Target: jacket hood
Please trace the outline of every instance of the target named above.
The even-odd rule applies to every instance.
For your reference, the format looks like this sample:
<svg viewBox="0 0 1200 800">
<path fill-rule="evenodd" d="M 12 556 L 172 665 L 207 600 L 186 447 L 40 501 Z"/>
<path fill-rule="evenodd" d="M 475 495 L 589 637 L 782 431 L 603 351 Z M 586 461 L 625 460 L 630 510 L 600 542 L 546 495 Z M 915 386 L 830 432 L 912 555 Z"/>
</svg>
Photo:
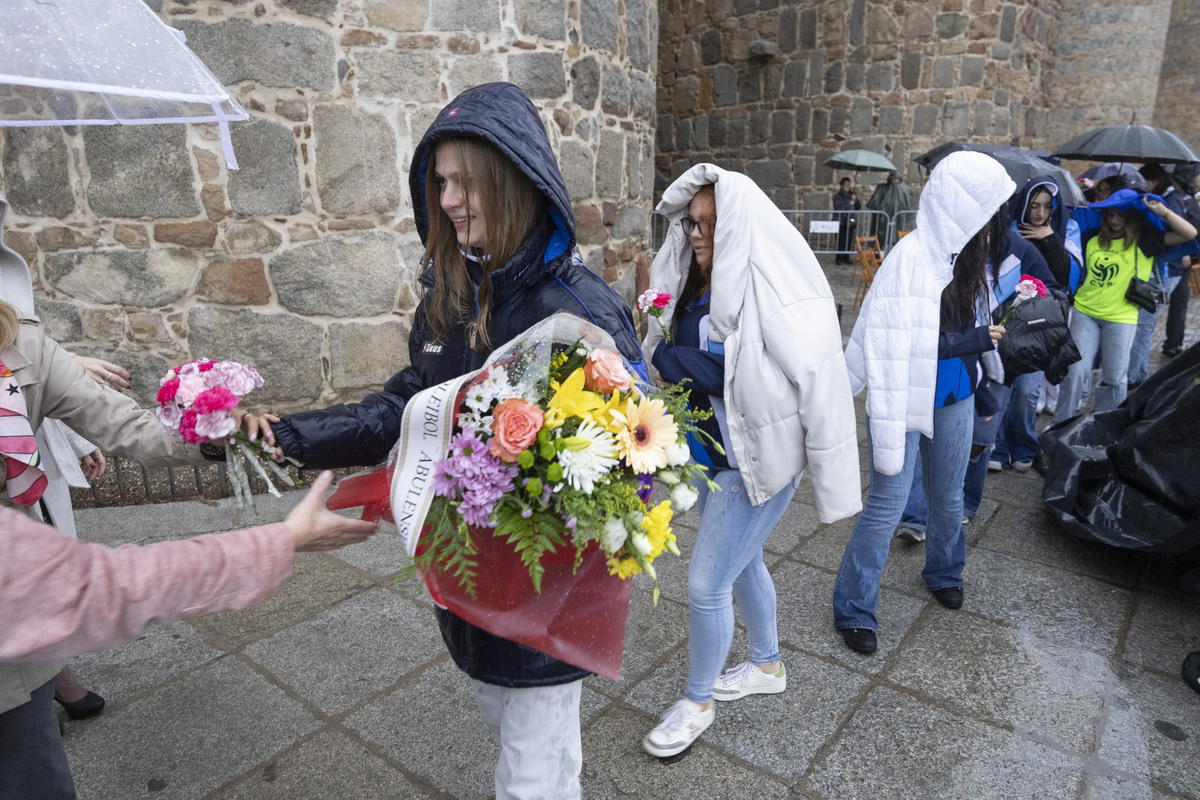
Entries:
<svg viewBox="0 0 1200 800">
<path fill-rule="evenodd" d="M 1012 199 L 1010 206 L 1011 219 L 1014 225 L 1024 223 L 1032 195 L 1038 190 L 1044 188 L 1051 194 L 1053 207 L 1050 219 L 1051 226 L 1055 233 L 1063 236 L 1070 218 L 1069 211 L 1059 197 L 1059 188 L 1054 178 L 1049 174 L 1033 177 L 1025 185 Z"/>
<path fill-rule="evenodd" d="M 951 153 L 935 166 L 922 193 L 914 233 L 921 234 L 911 247 L 919 245 L 935 254 L 938 271 L 944 269 L 946 284 L 952 272 L 953 260 L 969 241 L 1013 195 L 1017 187 L 998 161 L 982 153 L 962 151 Z M 911 236 L 900 240 L 896 247 L 902 247 Z"/>
<path fill-rule="evenodd" d="M 668 219 L 668 231 L 654 265 L 671 262 L 676 265 L 672 272 L 678 276 L 678 285 L 658 287 L 675 295 L 682 290 L 692 258 L 691 242 L 677 222 L 683 216 L 696 193 L 703 185 L 714 185 L 717 217 L 714 234 L 713 263 L 723 267 L 713 272 L 710 320 L 712 339 L 719 342 L 737 327 L 737 318 L 743 306 L 747 287 L 746 274 L 756 239 L 773 240 L 798 260 L 815 259 L 805 239 L 751 178 L 743 174 L 725 170 L 708 162 L 691 167 L 665 190 L 655 211 Z M 830 292 L 821 272 L 822 286 L 807 286 L 808 296 L 824 296 Z M 675 311 L 672 305 L 661 321 L 669 327 Z M 652 336 L 647 338 L 644 349 L 650 353 L 657 340 Z M 797 282 L 803 277 L 798 273 L 792 276 Z M 652 265 L 652 274 L 663 270 Z M 650 326 L 651 333 L 656 332 L 657 326 Z"/>
<path fill-rule="evenodd" d="M 1163 200 L 1161 196 L 1152 194 L 1141 195 L 1133 189 L 1118 189 L 1105 200 L 1091 203 L 1086 209 L 1077 209 L 1075 213 L 1081 229 L 1087 231 L 1101 227 L 1104 208 L 1114 208 L 1128 211 L 1132 210 L 1141 213 L 1147 223 L 1160 230 L 1166 230 L 1166 223 L 1156 214 L 1149 211 L 1145 204 L 1146 199 Z"/>
<path fill-rule="evenodd" d="M 429 212 L 425 202 L 425 187 L 428 164 L 437 143 L 453 138 L 470 137 L 485 141 L 494 146 L 520 170 L 546 196 L 557 233 L 546 247 L 545 262 L 569 250 L 575 246 L 575 222 L 568 192 L 543 123 L 534 105 L 521 89 L 511 83 L 488 83 L 464 91 L 443 108 L 423 136 L 414 153 L 409 174 L 410 191 L 417 229 L 423 244 L 427 244 Z"/>
<path fill-rule="evenodd" d="M 28 266 L 22 256 L 4 244 L 4 225 L 9 209 L 9 204 L 4 196 L 0 193 L 0 297 L 12 305 L 24 316 L 34 316 L 34 308 L 31 277 Z"/>
</svg>

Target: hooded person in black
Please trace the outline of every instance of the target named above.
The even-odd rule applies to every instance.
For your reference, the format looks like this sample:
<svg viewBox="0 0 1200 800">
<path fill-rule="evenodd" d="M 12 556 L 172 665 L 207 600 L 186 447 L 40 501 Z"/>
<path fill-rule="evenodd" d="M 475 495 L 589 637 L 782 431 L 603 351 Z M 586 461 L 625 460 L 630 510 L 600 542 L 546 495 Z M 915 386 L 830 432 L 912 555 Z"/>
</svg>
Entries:
<svg viewBox="0 0 1200 800">
<path fill-rule="evenodd" d="M 368 466 L 382 462 L 398 439 L 404 407 L 416 393 L 481 367 L 489 353 L 555 312 L 566 311 L 591 321 L 612 335 L 621 353 L 646 377 L 630 308 L 601 278 L 587 269 L 577 251 L 572 206 L 543 124 L 529 98 L 513 84 L 493 83 L 469 89 L 450 102 L 438 115 L 414 152 L 409 178 L 416 226 L 426 248 L 421 279 L 423 298 L 414 316 L 409 342 L 409 365 L 390 379 L 381 392 L 367 396 L 362 402 L 282 417 L 248 417 L 242 429 L 257 433 L 309 468 Z M 503 751 L 496 772 L 496 797 L 578 797 L 581 757 L 578 713 L 581 681 L 589 673 L 533 649 L 491 634 L 440 608 L 436 611 L 444 640 L 456 664 L 472 678 L 481 713 Z M 509 788 L 518 784 L 534 792 L 515 794 Z M 514 689 L 527 690 L 514 697 L 498 694 Z"/>
<path fill-rule="evenodd" d="M 1025 186 L 1014 195 L 1010 203 L 1011 227 L 1039 251 L 1057 282 L 1068 294 L 1073 294 L 1079 283 L 1083 258 L 1079 227 L 1059 197 L 1059 188 L 1051 174 L 1031 178 Z"/>
</svg>

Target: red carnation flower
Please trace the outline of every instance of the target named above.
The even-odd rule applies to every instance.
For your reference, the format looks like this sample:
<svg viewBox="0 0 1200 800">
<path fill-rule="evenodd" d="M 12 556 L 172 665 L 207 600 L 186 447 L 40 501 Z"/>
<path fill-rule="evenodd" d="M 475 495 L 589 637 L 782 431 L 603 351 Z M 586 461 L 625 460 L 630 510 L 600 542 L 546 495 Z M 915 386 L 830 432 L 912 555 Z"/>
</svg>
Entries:
<svg viewBox="0 0 1200 800">
<path fill-rule="evenodd" d="M 238 402 L 237 396 L 224 387 L 215 387 L 199 394 L 194 401 L 192 408 L 198 413 L 203 414 L 230 410 L 236 407 Z"/>
<path fill-rule="evenodd" d="M 180 428 L 180 433 L 184 441 L 191 444 L 203 443 L 204 438 L 198 435 L 196 431 L 196 424 L 198 415 L 196 411 L 192 410 L 188 410 L 183 412 Z"/>
<path fill-rule="evenodd" d="M 179 388 L 180 382 L 178 378 L 173 378 L 162 385 L 157 394 L 157 402 L 162 405 L 173 401 Z"/>
</svg>

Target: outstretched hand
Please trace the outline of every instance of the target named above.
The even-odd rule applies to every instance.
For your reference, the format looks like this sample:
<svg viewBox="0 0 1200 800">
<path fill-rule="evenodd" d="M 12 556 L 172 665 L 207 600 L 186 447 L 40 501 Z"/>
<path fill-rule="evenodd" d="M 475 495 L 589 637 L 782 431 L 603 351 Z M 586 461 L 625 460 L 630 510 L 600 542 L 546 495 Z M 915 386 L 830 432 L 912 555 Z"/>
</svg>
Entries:
<svg viewBox="0 0 1200 800">
<path fill-rule="evenodd" d="M 285 463 L 286 457 L 281 448 L 277 446 L 275 436 L 270 424 L 279 422 L 280 418 L 274 414 L 266 413 L 259 415 L 248 414 L 235 408 L 234 415 L 242 431 L 250 441 L 261 441 L 277 449 L 270 456 L 276 463 Z"/>
<path fill-rule="evenodd" d="M 285 522 L 292 532 L 297 552 L 327 551 L 364 541 L 376 532 L 379 526 L 375 523 L 345 518 L 328 510 L 324 505 L 324 495 L 332 481 L 332 473 L 324 470 L 315 481 L 305 498 L 286 518 Z"/>
<path fill-rule="evenodd" d="M 74 359 L 95 382 L 115 389 L 120 392 L 131 388 L 131 375 L 123 368 L 111 362 L 97 358 L 75 355 Z"/>
</svg>

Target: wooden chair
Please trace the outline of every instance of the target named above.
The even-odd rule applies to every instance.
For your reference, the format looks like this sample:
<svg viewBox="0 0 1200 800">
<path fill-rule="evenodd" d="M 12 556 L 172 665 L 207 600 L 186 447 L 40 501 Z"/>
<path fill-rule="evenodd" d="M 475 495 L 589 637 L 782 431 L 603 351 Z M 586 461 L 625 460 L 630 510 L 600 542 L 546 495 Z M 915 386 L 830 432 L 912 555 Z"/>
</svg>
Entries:
<svg viewBox="0 0 1200 800">
<path fill-rule="evenodd" d="M 877 237 L 872 236 L 856 237 L 857 249 L 857 262 L 851 278 L 856 290 L 853 308 L 858 309 L 871 285 L 874 277 L 882 262 L 882 255 Z"/>
</svg>

